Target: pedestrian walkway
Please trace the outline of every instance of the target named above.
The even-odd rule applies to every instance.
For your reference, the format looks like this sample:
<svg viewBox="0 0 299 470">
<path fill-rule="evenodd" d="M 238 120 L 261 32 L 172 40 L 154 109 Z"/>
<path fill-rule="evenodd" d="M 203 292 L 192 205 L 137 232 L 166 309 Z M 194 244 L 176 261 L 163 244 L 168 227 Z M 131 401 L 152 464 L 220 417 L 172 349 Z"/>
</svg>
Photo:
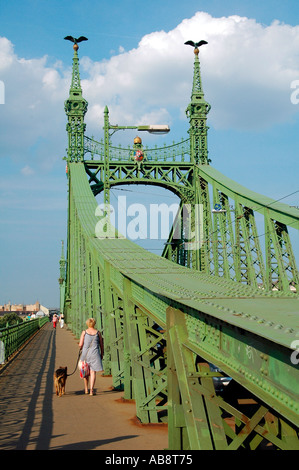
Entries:
<svg viewBox="0 0 299 470">
<path fill-rule="evenodd" d="M 125 402 L 122 398 L 124 392 L 113 390 L 111 377 L 104 377 L 98 372 L 95 386 L 96 396 L 84 395 L 83 381 L 77 371 L 67 379 L 66 395 L 59 397 L 55 395 L 53 376 L 55 370 L 60 366 L 67 366 L 69 375 L 73 372 L 78 355 L 78 341 L 66 327 L 54 330 L 51 323 L 47 323 L 11 363 L 0 375 L 0 450 L 147 450 L 162 450 L 168 447 L 167 425 L 141 425 L 136 418 L 136 410 L 134 402 Z"/>
</svg>

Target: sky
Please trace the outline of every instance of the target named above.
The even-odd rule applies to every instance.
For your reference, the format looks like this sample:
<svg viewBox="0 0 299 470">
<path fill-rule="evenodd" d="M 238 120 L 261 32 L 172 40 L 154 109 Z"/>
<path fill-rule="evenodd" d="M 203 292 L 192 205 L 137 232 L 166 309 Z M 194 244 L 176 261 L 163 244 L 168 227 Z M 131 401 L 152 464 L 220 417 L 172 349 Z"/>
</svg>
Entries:
<svg viewBox="0 0 299 470">
<path fill-rule="evenodd" d="M 99 139 L 103 137 L 103 111 L 106 104 L 109 109 L 110 123 L 119 125 L 168 124 L 172 131 L 166 136 L 142 136 L 145 146 L 176 142 L 187 136 L 188 123 L 184 112 L 190 101 L 193 71 L 193 49 L 183 44 L 188 40 L 204 39 L 209 43 L 200 50 L 202 82 L 206 100 L 210 103 L 208 145 L 211 164 L 222 173 L 246 187 L 292 206 L 299 206 L 298 158 L 299 146 L 299 10 L 297 0 L 237 0 L 182 1 L 135 0 L 113 1 L 100 0 L 70 1 L 60 0 L 0 0 L 0 303 L 33 303 L 37 300 L 49 308 L 59 307 L 59 260 L 61 252 L 61 240 L 66 240 L 67 216 L 67 182 L 65 172 L 65 161 L 67 141 L 64 102 L 69 92 L 73 52 L 72 43 L 63 39 L 67 35 L 88 37 L 88 41 L 80 43 L 79 54 L 83 94 L 88 103 L 86 135 Z M 113 143 L 131 144 L 135 134 L 123 132 L 113 138 Z M 160 188 L 152 198 L 154 202 L 171 201 L 171 196 Z M 147 188 L 139 188 L 138 199 L 146 196 Z"/>
</svg>

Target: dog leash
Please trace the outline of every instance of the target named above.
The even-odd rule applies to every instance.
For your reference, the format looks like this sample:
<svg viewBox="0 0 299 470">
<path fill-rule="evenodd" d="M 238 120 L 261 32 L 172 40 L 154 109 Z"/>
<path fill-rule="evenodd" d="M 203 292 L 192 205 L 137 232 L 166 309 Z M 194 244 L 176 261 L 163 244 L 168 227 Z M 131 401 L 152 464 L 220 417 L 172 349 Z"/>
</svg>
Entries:
<svg viewBox="0 0 299 470">
<path fill-rule="evenodd" d="M 67 376 L 71 376 L 72 375 L 76 372 L 80 356 L 82 351 L 80 349 L 79 352 L 76 364 L 74 371 L 70 374 L 67 374 Z"/>
</svg>

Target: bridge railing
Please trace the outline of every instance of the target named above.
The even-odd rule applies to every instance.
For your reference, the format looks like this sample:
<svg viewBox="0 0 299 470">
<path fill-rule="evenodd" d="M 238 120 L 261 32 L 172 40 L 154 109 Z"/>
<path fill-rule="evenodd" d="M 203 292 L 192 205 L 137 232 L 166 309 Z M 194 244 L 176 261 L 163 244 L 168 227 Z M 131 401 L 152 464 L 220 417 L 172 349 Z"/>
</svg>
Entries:
<svg viewBox="0 0 299 470">
<path fill-rule="evenodd" d="M 146 145 L 143 149 L 144 159 L 153 162 L 158 161 L 160 162 L 167 161 L 190 162 L 190 139 L 182 140 L 178 143 L 174 143 L 170 145 L 165 145 L 161 148 L 156 147 L 154 148 L 150 148 Z M 90 137 L 84 136 L 84 151 L 85 155 L 90 154 L 90 159 L 104 161 L 105 155 L 105 149 L 103 140 L 101 141 L 97 141 Z M 127 162 L 133 160 L 133 155 L 134 149 L 130 148 L 131 147 L 126 148 L 119 146 L 109 146 L 109 158 L 110 162 L 125 161 Z M 85 159 L 88 159 L 86 155 Z"/>
<path fill-rule="evenodd" d="M 4 363 L 30 339 L 43 325 L 49 321 L 49 317 L 42 317 L 40 318 L 34 319 L 26 321 L 9 326 L 0 329 L 0 340 L 1 356 L 2 364 Z"/>
</svg>

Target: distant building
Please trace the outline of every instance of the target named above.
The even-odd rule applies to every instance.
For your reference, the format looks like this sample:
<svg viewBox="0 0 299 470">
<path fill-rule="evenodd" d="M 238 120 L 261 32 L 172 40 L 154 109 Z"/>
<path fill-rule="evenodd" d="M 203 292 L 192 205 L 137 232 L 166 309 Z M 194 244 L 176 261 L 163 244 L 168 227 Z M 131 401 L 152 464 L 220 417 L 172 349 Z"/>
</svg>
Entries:
<svg viewBox="0 0 299 470">
<path fill-rule="evenodd" d="M 35 304 L 24 305 L 25 309 L 25 311 L 29 312 L 27 311 L 35 312 L 39 311 L 41 306 L 39 302 L 37 300 Z"/>
<path fill-rule="evenodd" d="M 20 313 L 37 312 L 42 309 L 47 315 L 49 311 L 47 308 L 42 306 L 41 305 L 37 300 L 35 304 L 26 304 L 28 305 L 20 304 L 13 304 L 12 305 L 10 301 L 6 304 L 2 305 L 0 305 L 0 313 L 4 313 L 13 312 Z"/>
</svg>

